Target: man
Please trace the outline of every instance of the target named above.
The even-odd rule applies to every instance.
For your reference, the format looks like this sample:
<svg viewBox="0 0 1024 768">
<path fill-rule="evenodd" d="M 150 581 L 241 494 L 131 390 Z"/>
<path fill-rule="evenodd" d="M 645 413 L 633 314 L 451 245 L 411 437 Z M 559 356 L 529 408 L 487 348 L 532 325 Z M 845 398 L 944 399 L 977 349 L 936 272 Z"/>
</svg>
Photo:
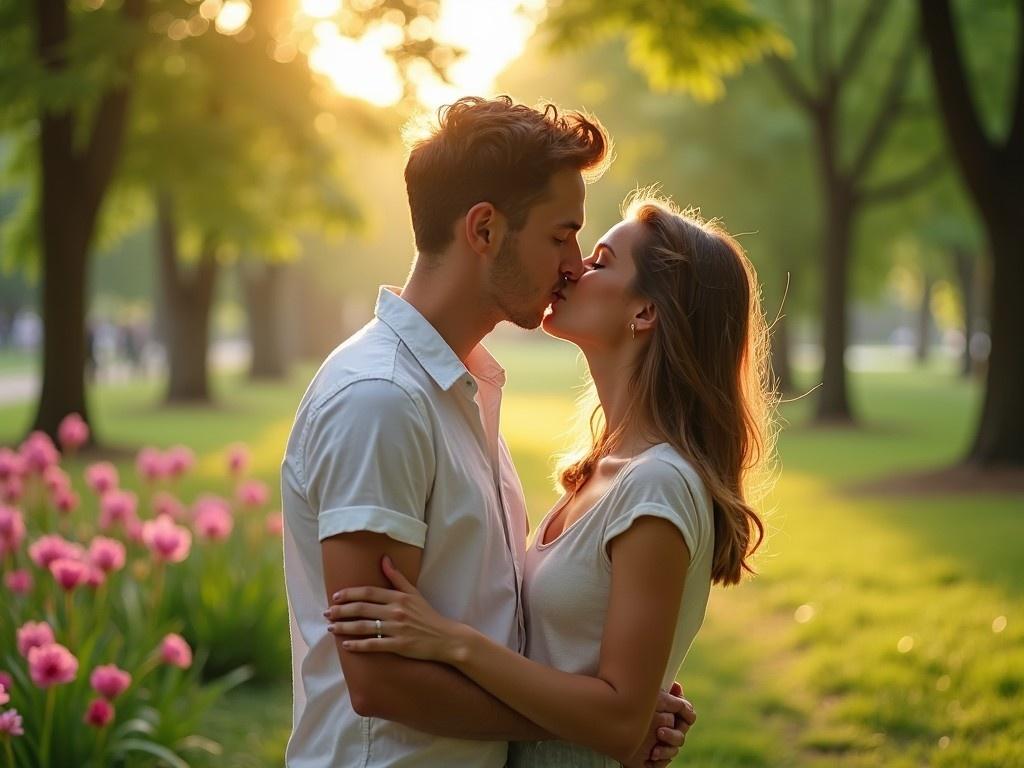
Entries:
<svg viewBox="0 0 1024 768">
<path fill-rule="evenodd" d="M 282 466 L 285 566 L 292 632 L 294 711 L 286 762 L 294 768 L 341 766 L 504 766 L 508 740 L 548 739 L 549 735 L 448 666 L 383 655 L 346 653 L 327 631 L 323 613 L 333 592 L 350 585 L 387 585 L 379 566 L 387 554 L 440 612 L 471 625 L 510 648 L 524 651 L 524 620 L 519 592 L 528 524 L 523 493 L 498 426 L 504 372 L 479 342 L 502 319 L 529 329 L 538 326 L 557 289 L 583 272 L 577 234 L 584 224 L 585 179 L 598 177 L 609 162 L 610 143 L 601 125 L 577 113 L 562 115 L 551 105 L 540 111 L 500 99 L 464 98 L 442 111 L 438 130 L 412 149 L 405 175 L 418 257 L 402 292 L 381 289 L 374 320 L 336 349 L 316 374 L 299 407 Z M 692 720 L 685 700 L 663 694 L 651 733 L 660 725 L 671 730 L 660 757 L 673 756 Z M 643 765 L 655 740 L 651 738 L 635 760 Z"/>
</svg>

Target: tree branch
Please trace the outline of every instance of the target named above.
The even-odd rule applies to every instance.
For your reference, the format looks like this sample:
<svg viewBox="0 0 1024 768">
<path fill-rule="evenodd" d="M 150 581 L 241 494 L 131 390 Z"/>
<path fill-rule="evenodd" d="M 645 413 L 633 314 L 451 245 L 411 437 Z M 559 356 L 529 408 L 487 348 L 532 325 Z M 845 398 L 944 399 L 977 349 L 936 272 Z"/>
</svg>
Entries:
<svg viewBox="0 0 1024 768">
<path fill-rule="evenodd" d="M 908 30 L 907 38 L 893 62 L 886 89 L 879 108 L 860 148 L 856 155 L 849 174 L 852 181 L 855 185 L 863 178 L 901 113 L 903 105 L 903 96 L 909 79 L 912 61 L 918 45 L 916 30 Z"/>
<path fill-rule="evenodd" d="M 945 129 L 965 181 L 976 201 L 986 204 L 991 198 L 991 191 L 998 188 L 998 165 L 995 149 L 984 131 L 968 86 L 963 58 L 954 29 L 949 0 L 918 0 L 922 33 L 928 49 L 933 78 Z"/>
<path fill-rule="evenodd" d="M 842 82 L 851 77 L 863 59 L 871 38 L 871 33 L 881 25 L 884 15 L 895 4 L 886 0 L 872 0 L 860 17 L 846 49 L 841 58 L 836 73 L 837 81 Z"/>
<path fill-rule="evenodd" d="M 134 69 L 135 53 L 128 53 L 122 63 L 121 73 L 126 82 L 114 84 L 104 93 L 94 118 L 88 145 L 82 153 L 83 182 L 88 199 L 99 201 L 112 176 L 121 150 L 127 119 L 131 75 Z M 137 24 L 141 19 L 144 7 L 144 0 L 126 0 L 121 11 L 126 23 Z"/>
<path fill-rule="evenodd" d="M 799 105 L 811 112 L 815 111 L 816 99 L 809 89 L 800 82 L 792 68 L 784 61 L 776 56 L 770 56 L 765 60 L 769 70 L 786 93 Z"/>
<path fill-rule="evenodd" d="M 947 168 L 946 157 L 944 153 L 939 152 L 918 168 L 900 177 L 882 183 L 870 188 L 861 188 L 855 194 L 859 202 L 868 205 L 872 205 L 893 200 L 913 192 L 937 178 Z"/>
<path fill-rule="evenodd" d="M 817 74 L 823 83 L 828 82 L 832 75 L 831 68 L 831 55 L 832 7 L 831 0 L 815 0 L 812 9 L 811 38 L 812 58 Z"/>
</svg>

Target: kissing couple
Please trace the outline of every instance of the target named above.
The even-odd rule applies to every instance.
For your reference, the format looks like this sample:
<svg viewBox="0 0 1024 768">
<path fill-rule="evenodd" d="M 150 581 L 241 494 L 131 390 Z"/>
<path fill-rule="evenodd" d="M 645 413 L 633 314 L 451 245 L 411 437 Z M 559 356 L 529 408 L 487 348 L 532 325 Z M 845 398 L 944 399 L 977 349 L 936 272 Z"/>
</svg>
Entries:
<svg viewBox="0 0 1024 768">
<path fill-rule="evenodd" d="M 404 287 L 380 289 L 373 320 L 338 346 L 321 366 L 300 402 L 282 463 L 284 562 L 293 656 L 293 727 L 285 756 L 289 768 L 666 766 L 677 753 L 696 715 L 674 679 L 703 620 L 712 584 L 737 584 L 765 532 L 748 490 L 772 446 L 765 326 L 754 269 L 737 242 L 719 226 L 660 198 L 633 195 L 617 222 L 584 257 L 577 237 L 585 222 L 585 189 L 611 162 L 611 139 L 596 118 L 546 105 L 535 109 L 512 101 L 466 97 L 442 109 L 433 132 L 412 147 L 404 173 L 417 255 Z M 529 540 L 525 497 L 499 426 L 504 370 L 480 342 L 502 320 L 576 344 L 588 363 L 595 408 L 592 433 L 558 471 L 562 495 Z"/>
</svg>

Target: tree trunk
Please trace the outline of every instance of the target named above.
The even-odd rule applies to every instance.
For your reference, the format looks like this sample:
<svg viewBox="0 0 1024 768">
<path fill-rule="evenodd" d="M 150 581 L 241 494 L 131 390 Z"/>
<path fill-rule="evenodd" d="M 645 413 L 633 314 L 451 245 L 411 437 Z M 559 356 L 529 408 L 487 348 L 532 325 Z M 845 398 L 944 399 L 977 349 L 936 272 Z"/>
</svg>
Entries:
<svg viewBox="0 0 1024 768">
<path fill-rule="evenodd" d="M 975 304 L 975 278 L 974 259 L 967 249 L 957 246 L 952 249 L 954 269 L 959 287 L 964 320 L 963 324 L 964 346 L 963 353 L 961 357 L 961 375 L 966 378 L 972 375 L 974 368 L 973 360 L 971 354 L 971 340 L 975 332 L 975 317 L 977 310 Z"/>
<path fill-rule="evenodd" d="M 208 356 L 210 318 L 218 269 L 216 260 L 214 239 L 208 235 L 203 241 L 198 262 L 187 275 L 180 264 L 177 243 L 177 230 L 172 200 L 169 195 L 160 193 L 157 200 L 158 224 L 158 254 L 166 315 L 166 347 L 168 367 L 168 386 L 166 397 L 168 403 L 191 402 L 208 402 L 210 398 Z"/>
<path fill-rule="evenodd" d="M 287 268 L 280 264 L 251 264 L 240 267 L 240 274 L 247 312 L 249 332 L 252 354 L 249 375 L 250 380 L 280 380 L 286 378 L 288 366 L 283 334 L 281 306 L 284 276 Z"/>
<path fill-rule="evenodd" d="M 81 132 L 72 109 L 39 109 L 40 188 L 39 219 L 42 251 L 41 310 L 44 327 L 42 385 L 33 426 L 55 438 L 60 421 L 69 413 L 78 413 L 89 422 L 85 390 L 86 341 L 85 328 L 86 288 L 89 249 L 102 202 L 121 153 L 129 99 L 128 86 L 119 86 L 104 93 L 92 115 L 91 131 Z M 66 0 L 40 0 L 36 5 L 36 50 L 40 62 L 49 73 L 57 76 L 68 68 L 67 49 L 70 38 L 70 19 Z M 127 20 L 138 20 L 142 12 L 142 0 L 127 0 L 122 9 Z M 124 63 L 124 70 L 130 73 L 134 62 L 130 56 Z M 90 429 L 90 444 L 96 444 L 95 429 Z M 84 132 L 86 141 L 83 148 L 79 142 Z"/>
<path fill-rule="evenodd" d="M 1024 3 L 1018 2 L 1016 56 L 1011 59 L 1013 91 L 1009 130 L 1001 142 L 988 136 L 972 96 L 965 56 L 961 52 L 951 6 L 948 0 L 918 0 L 922 35 L 928 47 L 930 63 L 943 125 L 964 183 L 983 220 L 992 257 L 991 298 L 989 306 L 991 346 L 982 412 L 972 447 L 964 462 L 987 467 L 1002 465 L 1024 468 L 1024 398 L 1020 397 L 1024 373 L 1024 347 L 1018 340 L 1024 321 L 1024 221 L 1020 215 L 1024 208 Z"/>
<path fill-rule="evenodd" d="M 1019 214 L 1024 208 L 1024 196 L 1019 193 L 1005 205 L 1002 216 L 989 227 L 992 267 L 990 318 L 991 351 L 988 364 L 981 418 L 967 462 L 988 467 L 1002 465 L 1024 466 L 1024 346 L 1020 342 L 1021 331 L 1024 327 L 1024 302 L 1020 299 L 1024 286 L 1024 225 Z"/>
<path fill-rule="evenodd" d="M 822 315 L 823 326 L 822 333 L 823 361 L 821 385 L 814 419 L 821 423 L 834 423 L 851 424 L 854 420 L 848 393 L 845 353 L 848 341 L 847 306 L 849 255 L 851 244 L 851 222 L 855 216 L 854 205 L 837 183 L 828 192 L 828 206 L 824 236 L 824 256 L 825 261 Z"/>
<path fill-rule="evenodd" d="M 339 295 L 330 293 L 316 277 L 317 265 L 314 260 L 303 260 L 297 264 L 288 286 L 288 296 L 289 320 L 286 324 L 290 329 L 287 346 L 291 349 L 295 358 L 320 363 L 344 338 L 344 328 L 342 312 L 343 300 Z"/>
<path fill-rule="evenodd" d="M 918 365 L 924 365 L 928 360 L 930 345 L 930 335 L 932 322 L 931 297 L 934 281 L 932 274 L 926 268 L 922 273 L 922 289 L 917 320 L 917 333 L 915 353 L 915 360 Z"/>
</svg>

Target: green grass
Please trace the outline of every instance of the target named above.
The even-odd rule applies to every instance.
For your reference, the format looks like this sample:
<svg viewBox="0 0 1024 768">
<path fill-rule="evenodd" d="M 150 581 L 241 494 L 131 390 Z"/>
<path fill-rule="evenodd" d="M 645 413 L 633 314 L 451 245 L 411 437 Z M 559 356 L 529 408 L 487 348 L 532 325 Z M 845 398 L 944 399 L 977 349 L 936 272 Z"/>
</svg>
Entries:
<svg viewBox="0 0 1024 768">
<path fill-rule="evenodd" d="M 1024 764 L 1024 498 L 1003 496 L 925 497 L 870 495 L 856 489 L 865 480 L 949 464 L 965 451 L 979 403 L 976 389 L 953 377 L 932 373 L 866 374 L 853 379 L 853 395 L 864 420 L 864 429 L 813 429 L 805 426 L 810 400 L 785 405 L 787 426 L 780 441 L 782 472 L 768 502 L 770 538 L 757 562 L 760 576 L 736 588 L 713 590 L 707 620 L 679 676 L 700 714 L 678 765 L 721 768 L 799 766 L 810 768 L 876 766 L 1005 767 Z M 104 438 L 121 445 L 188 443 L 203 455 L 198 480 L 219 473 L 219 450 L 238 439 L 254 447 L 255 473 L 275 486 L 278 467 L 291 418 L 312 369 L 302 368 L 286 384 L 253 387 L 236 378 L 218 379 L 216 408 L 159 408 L 159 392 L 152 384 L 100 390 L 95 397 L 95 417 Z M 509 371 L 502 426 L 519 466 L 535 523 L 552 501 L 549 456 L 563 444 L 579 368 L 574 352 L 564 345 L 503 343 L 495 351 Z M 224 742 L 224 755 L 216 763 L 233 768 L 280 765 L 290 722 L 290 690 L 286 684 L 241 689 L 230 694 L 208 722 L 207 735 Z M 28 405 L 0 409 L 0 438 L 18 439 L 30 415 Z M 996 618 L 1006 617 L 1005 630 L 993 631 Z"/>
</svg>

